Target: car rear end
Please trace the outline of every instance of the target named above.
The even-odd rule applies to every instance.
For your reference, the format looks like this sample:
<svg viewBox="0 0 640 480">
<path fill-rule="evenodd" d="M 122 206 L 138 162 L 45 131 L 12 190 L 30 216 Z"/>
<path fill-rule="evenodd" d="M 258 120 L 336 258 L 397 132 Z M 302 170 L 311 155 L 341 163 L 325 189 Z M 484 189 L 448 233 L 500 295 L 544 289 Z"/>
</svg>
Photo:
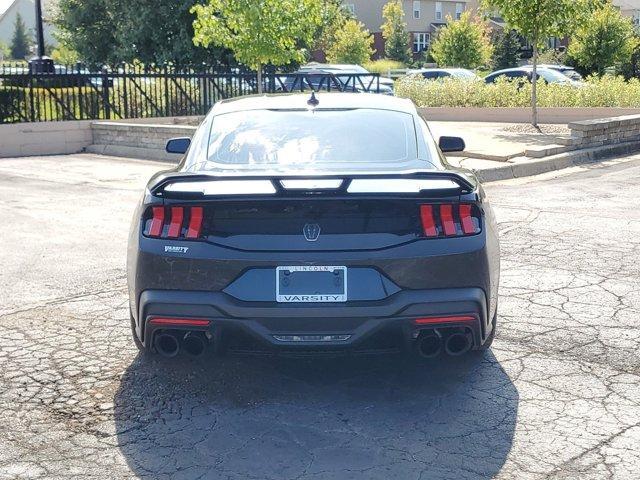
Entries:
<svg viewBox="0 0 640 480">
<path fill-rule="evenodd" d="M 142 346 L 171 357 L 181 350 L 196 356 L 207 348 L 235 353 L 317 355 L 384 353 L 410 351 L 429 357 L 445 352 L 456 355 L 485 346 L 493 334 L 500 259 L 494 217 L 481 188 L 472 175 L 453 171 L 428 169 L 408 172 L 347 172 L 307 174 L 212 175 L 204 173 L 169 172 L 153 179 L 135 215 L 130 239 L 128 269 L 133 328 Z"/>
</svg>

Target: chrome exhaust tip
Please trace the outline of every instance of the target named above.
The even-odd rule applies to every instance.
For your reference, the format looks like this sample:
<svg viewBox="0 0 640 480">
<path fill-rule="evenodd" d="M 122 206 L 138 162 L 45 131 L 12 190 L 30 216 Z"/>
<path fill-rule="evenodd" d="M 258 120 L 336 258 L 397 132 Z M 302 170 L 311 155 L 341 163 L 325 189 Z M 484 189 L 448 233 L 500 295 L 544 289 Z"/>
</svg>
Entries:
<svg viewBox="0 0 640 480">
<path fill-rule="evenodd" d="M 433 358 L 439 356 L 442 350 L 442 335 L 436 330 L 422 331 L 416 340 L 416 347 L 418 354 L 425 358 Z"/>
<path fill-rule="evenodd" d="M 460 356 L 468 352 L 472 347 L 472 342 L 471 337 L 469 333 L 453 333 L 446 339 L 445 344 L 445 351 L 448 355 L 453 356 Z"/>
<path fill-rule="evenodd" d="M 185 353 L 191 357 L 195 358 L 199 357 L 203 355 L 205 351 L 207 346 L 207 342 L 206 338 L 202 332 L 187 332 L 182 340 L 182 348 Z"/>
<path fill-rule="evenodd" d="M 179 352 L 180 348 L 178 340 L 175 335 L 168 333 L 160 333 L 155 335 L 154 342 L 154 346 L 157 352 L 162 356 L 166 358 L 172 358 L 176 356 Z"/>
</svg>

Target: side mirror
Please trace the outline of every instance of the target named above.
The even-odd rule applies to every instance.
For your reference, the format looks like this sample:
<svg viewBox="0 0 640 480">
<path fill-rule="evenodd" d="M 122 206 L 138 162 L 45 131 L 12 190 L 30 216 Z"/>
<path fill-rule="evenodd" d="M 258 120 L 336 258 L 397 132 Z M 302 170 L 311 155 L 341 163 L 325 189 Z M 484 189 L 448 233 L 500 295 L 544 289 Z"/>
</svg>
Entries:
<svg viewBox="0 0 640 480">
<path fill-rule="evenodd" d="M 189 148 L 191 141 L 191 139 L 187 137 L 181 138 L 174 138 L 167 141 L 165 149 L 167 153 L 176 154 L 185 154 Z"/>
<path fill-rule="evenodd" d="M 466 149 L 466 145 L 463 139 L 459 137 L 442 136 L 439 140 L 439 147 L 443 153 L 452 152 L 461 152 Z"/>
</svg>

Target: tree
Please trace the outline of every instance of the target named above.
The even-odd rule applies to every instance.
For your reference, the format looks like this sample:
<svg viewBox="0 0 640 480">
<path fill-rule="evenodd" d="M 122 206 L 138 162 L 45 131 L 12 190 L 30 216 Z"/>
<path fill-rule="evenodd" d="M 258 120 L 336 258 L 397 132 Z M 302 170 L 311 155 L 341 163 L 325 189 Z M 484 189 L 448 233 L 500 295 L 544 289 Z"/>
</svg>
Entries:
<svg viewBox="0 0 640 480">
<path fill-rule="evenodd" d="M 341 0 L 326 0 L 322 5 L 320 25 L 316 34 L 313 49 L 325 52 L 328 50 L 335 40 L 336 32 L 342 29 L 347 20 L 352 19 L 350 12 L 344 6 Z"/>
<path fill-rule="evenodd" d="M 29 53 L 29 49 L 32 42 L 31 36 L 29 34 L 21 15 L 18 13 L 15 19 L 13 36 L 10 48 L 11 57 L 15 59 L 25 59 Z"/>
<path fill-rule="evenodd" d="M 137 0 L 135 1 L 122 1 L 119 8 L 118 45 L 117 53 L 118 57 L 126 61 L 138 60 L 144 64 L 157 63 L 168 63 L 184 65 L 208 62 L 221 58 L 224 54 L 224 50 L 217 48 L 204 49 L 193 44 L 194 31 L 193 24 L 194 16 L 190 10 L 197 4 L 204 4 L 204 0 Z"/>
<path fill-rule="evenodd" d="M 608 3 L 594 11 L 573 35 L 568 53 L 578 66 L 590 73 L 596 73 L 601 77 L 605 72 L 606 68 L 628 62 L 635 50 L 637 41 L 634 35 L 634 28 L 630 19 L 624 18 L 612 4 Z"/>
<path fill-rule="evenodd" d="M 0 42 L 0 61 L 2 61 L 9 58 L 11 53 L 10 50 L 9 46 L 3 42 Z"/>
<path fill-rule="evenodd" d="M 382 35 L 385 40 L 385 53 L 388 58 L 407 64 L 411 61 L 411 56 L 408 43 L 409 35 L 407 31 L 407 25 L 404 19 L 404 10 L 401 0 L 392 0 L 383 7 L 383 17 L 385 21 L 381 27 L 382 31 Z"/>
<path fill-rule="evenodd" d="M 640 78 L 640 36 L 637 32 L 635 35 L 634 50 L 628 60 L 619 66 L 618 71 L 621 74 L 627 79 L 636 78 Z"/>
<path fill-rule="evenodd" d="M 118 12 L 119 2 L 108 0 L 59 0 L 58 7 L 58 13 L 54 21 L 58 29 L 57 37 L 60 43 L 70 50 L 77 52 L 80 58 L 90 64 L 98 66 L 111 63 L 118 63 L 119 59 L 116 53 L 119 45 L 117 37 L 118 29 Z M 140 23 L 145 23 L 142 18 Z"/>
<path fill-rule="evenodd" d="M 58 28 L 57 38 L 65 48 L 77 52 L 79 59 L 97 66 L 127 62 L 139 61 L 145 64 L 160 64 L 168 62 L 179 65 L 201 63 L 223 58 L 224 52 L 219 49 L 204 49 L 193 44 L 193 15 L 190 11 L 195 4 L 203 4 L 207 0 L 138 0 L 134 1 L 122 0 L 59 0 L 58 11 L 55 23 Z"/>
<path fill-rule="evenodd" d="M 262 94 L 262 70 L 265 65 L 270 64 L 281 66 L 294 62 L 304 62 L 306 50 L 304 46 L 312 44 L 314 34 L 320 25 L 321 19 L 321 11 L 320 2 L 313 0 L 262 0 L 258 2 L 251 0 L 209 0 L 207 5 L 195 5 L 191 11 L 197 15 L 194 24 L 194 44 L 206 47 L 214 45 L 231 50 L 238 61 L 257 71 L 258 79 L 258 92 Z"/>
<path fill-rule="evenodd" d="M 55 63 L 57 64 L 70 66 L 76 64 L 80 60 L 77 52 L 69 48 L 65 44 L 60 44 L 51 50 L 51 56 Z"/>
<path fill-rule="evenodd" d="M 374 40 L 362 23 L 355 20 L 348 20 L 340 30 L 336 32 L 335 40 L 327 52 L 327 58 L 330 62 L 337 63 L 360 64 L 364 63 L 370 60 L 371 56 L 374 52 L 372 45 Z"/>
<path fill-rule="evenodd" d="M 492 61 L 493 67 L 496 69 L 503 69 L 516 67 L 520 58 L 521 43 L 517 33 L 512 30 L 505 29 L 496 36 L 494 44 L 494 51 Z"/>
<path fill-rule="evenodd" d="M 550 37 L 563 37 L 567 35 L 584 20 L 585 13 L 588 9 L 588 0 L 482 0 L 485 8 L 489 10 L 497 9 L 510 27 L 514 29 L 528 40 L 533 46 L 533 73 L 532 78 L 533 84 L 531 101 L 532 107 L 532 124 L 538 127 L 537 98 L 537 70 L 539 49 L 542 43 Z"/>
<path fill-rule="evenodd" d="M 473 21 L 469 12 L 464 12 L 459 20 L 454 20 L 448 15 L 447 20 L 447 25 L 441 28 L 430 50 L 432 56 L 440 66 L 470 68 L 475 68 L 489 63 L 493 49 L 488 37 L 485 25 Z"/>
</svg>

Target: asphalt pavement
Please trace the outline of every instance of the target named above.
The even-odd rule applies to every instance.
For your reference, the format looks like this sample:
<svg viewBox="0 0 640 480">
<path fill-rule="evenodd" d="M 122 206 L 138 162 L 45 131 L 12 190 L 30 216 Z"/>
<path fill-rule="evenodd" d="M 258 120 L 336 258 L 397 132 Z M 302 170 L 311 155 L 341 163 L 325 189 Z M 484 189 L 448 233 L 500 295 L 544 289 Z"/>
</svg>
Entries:
<svg viewBox="0 0 640 480">
<path fill-rule="evenodd" d="M 640 156 L 616 159 L 540 176 L 486 185 L 500 224 L 503 257 L 497 339 L 491 352 L 454 359 L 447 358 L 420 365 L 394 358 L 300 360 L 232 357 L 169 361 L 139 357 L 130 337 L 125 270 L 126 243 L 131 215 L 147 178 L 167 164 L 82 155 L 0 159 L 0 209 L 3 227 L 0 240 L 0 479 L 26 478 L 283 479 L 575 479 L 638 479 L 640 464 Z"/>
</svg>

